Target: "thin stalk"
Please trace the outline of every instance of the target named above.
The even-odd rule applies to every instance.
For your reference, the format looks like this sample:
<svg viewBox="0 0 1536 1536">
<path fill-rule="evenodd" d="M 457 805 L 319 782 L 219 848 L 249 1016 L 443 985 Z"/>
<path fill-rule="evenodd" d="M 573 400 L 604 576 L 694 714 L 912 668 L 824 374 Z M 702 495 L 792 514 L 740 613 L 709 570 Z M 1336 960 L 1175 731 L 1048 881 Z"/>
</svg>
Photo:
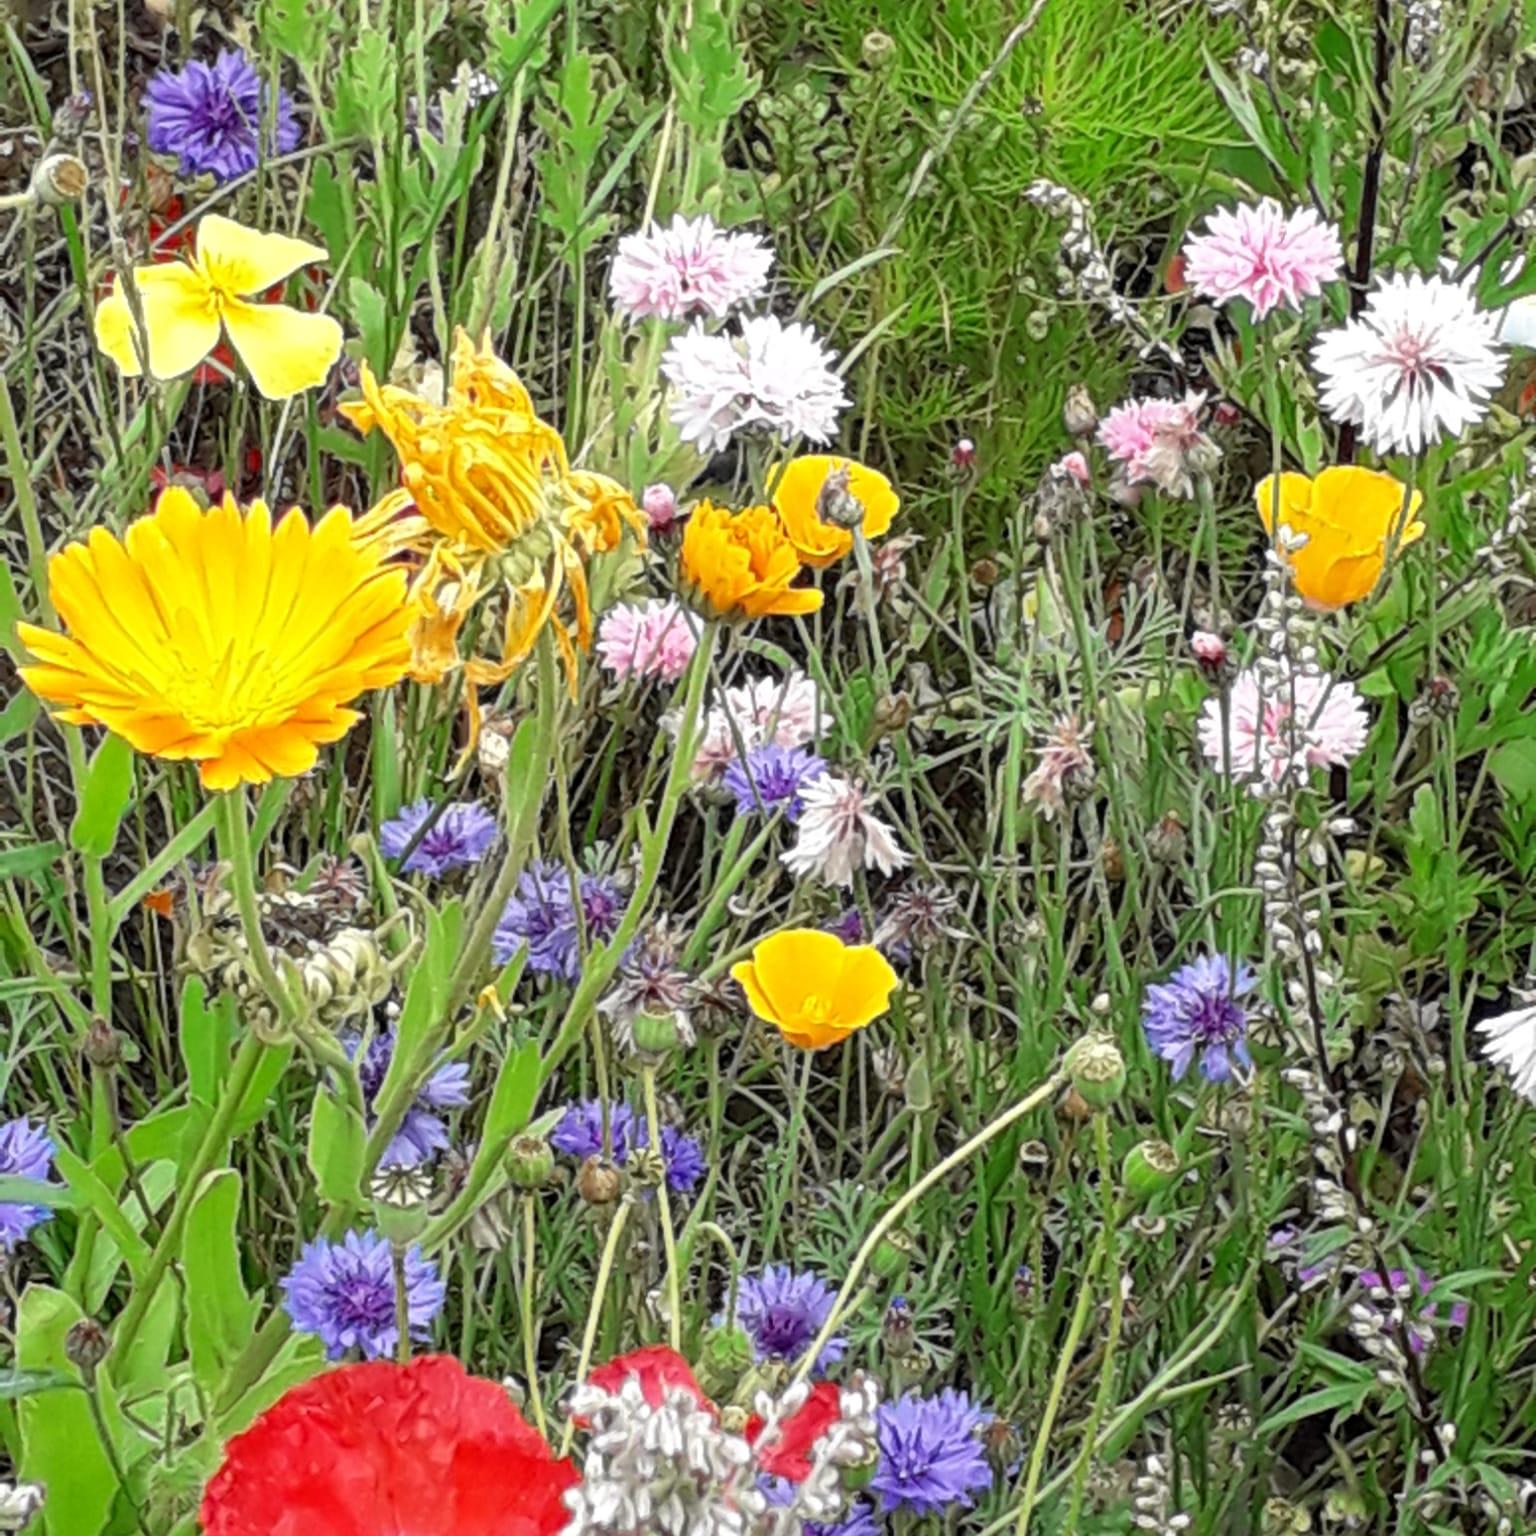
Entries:
<svg viewBox="0 0 1536 1536">
<path fill-rule="evenodd" d="M 584 1380 L 589 1369 L 602 1312 L 604 1297 L 614 1268 L 620 1240 L 631 1208 L 630 1202 L 626 1199 L 617 1208 L 603 1247 L 583 1337 L 575 1378 L 578 1383 Z M 561 1456 L 569 1455 L 574 1433 L 574 1420 L 568 1419 L 562 1437 Z"/>
<path fill-rule="evenodd" d="M 669 1318 L 669 1343 L 674 1350 L 681 1350 L 681 1275 L 671 1211 L 665 1168 L 657 1186 L 657 1201 L 666 1266 L 667 1299 Z M 658 1106 L 654 1066 L 648 1065 L 642 1069 L 642 1083 L 651 1147 L 659 1157 L 662 1147 L 661 1134 L 662 1126 Z"/>
</svg>

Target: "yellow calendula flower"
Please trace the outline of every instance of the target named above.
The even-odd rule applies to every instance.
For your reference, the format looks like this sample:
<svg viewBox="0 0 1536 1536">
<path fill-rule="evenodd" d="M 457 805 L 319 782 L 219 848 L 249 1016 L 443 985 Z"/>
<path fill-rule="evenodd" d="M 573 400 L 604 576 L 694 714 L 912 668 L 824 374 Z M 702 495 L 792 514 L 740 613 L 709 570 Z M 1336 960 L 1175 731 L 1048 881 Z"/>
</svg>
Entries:
<svg viewBox="0 0 1536 1536">
<path fill-rule="evenodd" d="M 26 684 L 71 723 L 106 727 L 146 755 L 197 762 L 204 786 L 214 791 L 303 773 L 315 765 L 319 746 L 340 739 L 361 716 L 350 705 L 361 693 L 399 681 L 410 661 L 409 631 L 415 615 L 407 600 L 405 573 L 356 538 L 352 514 L 335 507 L 312 527 L 296 507 L 276 524 L 261 501 L 242 512 L 231 499 L 205 512 L 184 489 L 170 488 L 151 513 L 130 524 L 122 540 L 100 526 L 52 558 L 49 567 L 50 596 L 67 633 L 21 623 L 17 635 L 34 660 L 20 669 Z"/>
<path fill-rule="evenodd" d="M 617 547 L 626 528 L 643 544 L 647 525 L 628 492 L 607 477 L 571 468 L 559 431 L 540 419 L 522 382 L 487 347 L 477 348 L 462 330 L 455 335 L 451 385 L 439 400 L 379 382 L 365 364 L 361 370 L 362 401 L 341 405 L 341 412 L 362 432 L 379 430 L 391 441 L 400 462 L 401 487 L 380 500 L 364 520 L 364 534 L 394 553 L 411 553 L 423 563 L 412 585 L 422 614 L 413 635 L 412 677 L 433 684 L 461 664 L 467 681 L 472 743 L 478 727 L 477 687 L 503 681 L 530 653 L 546 626 L 555 637 L 575 688 L 576 649 L 589 647 L 593 630 L 585 562 Z M 457 636 L 469 609 L 494 590 L 506 597 L 506 618 L 500 654 L 494 658 L 461 658 Z"/>
<path fill-rule="evenodd" d="M 777 1027 L 791 1046 L 814 1051 L 838 1043 L 885 1012 L 898 979 L 890 965 L 873 945 L 848 946 L 835 935 L 810 928 L 784 930 L 757 942 L 749 959 L 733 965 L 731 975 L 741 984 L 754 1014 Z"/>
<path fill-rule="evenodd" d="M 790 586 L 803 568 L 776 515 L 768 507 L 758 506 L 735 512 L 706 501 L 695 507 L 687 521 L 681 547 L 679 583 L 700 606 L 716 617 L 741 620 L 771 615 L 806 614 L 821 608 L 823 594 L 818 590 Z"/>
<path fill-rule="evenodd" d="M 253 298 L 281 283 L 300 267 L 329 259 L 324 248 L 286 235 L 256 232 L 219 215 L 209 214 L 197 224 L 195 253 L 190 259 L 135 267 L 129 277 L 144 321 L 142 335 L 121 276 L 115 277 L 110 295 L 98 306 L 95 317 L 96 342 L 127 376 L 136 377 L 146 370 L 140 341 L 147 339 L 147 370 L 153 378 L 168 380 L 187 373 L 206 358 L 225 336 L 264 396 L 280 400 L 323 383 L 342 345 L 342 330 L 335 318 Z"/>
<path fill-rule="evenodd" d="M 859 527 L 866 538 L 878 538 L 888 531 L 901 503 L 889 480 L 882 473 L 851 460 L 827 455 L 807 455 L 794 458 L 780 471 L 769 472 L 773 506 L 801 562 L 822 569 L 849 555 L 853 547 L 853 529 L 835 520 L 846 509 L 850 521 L 862 511 Z"/>
<path fill-rule="evenodd" d="M 1272 536 L 1278 523 L 1308 537 L 1304 546 L 1288 555 L 1297 592 L 1314 608 L 1330 611 L 1365 598 L 1376 588 L 1389 549 L 1413 543 L 1425 534 L 1425 525 L 1417 519 L 1423 496 L 1415 489 L 1409 497 L 1402 482 L 1383 472 L 1352 466 L 1336 466 L 1322 470 L 1315 479 L 1293 472 L 1263 478 L 1254 497 L 1263 523 Z"/>
</svg>

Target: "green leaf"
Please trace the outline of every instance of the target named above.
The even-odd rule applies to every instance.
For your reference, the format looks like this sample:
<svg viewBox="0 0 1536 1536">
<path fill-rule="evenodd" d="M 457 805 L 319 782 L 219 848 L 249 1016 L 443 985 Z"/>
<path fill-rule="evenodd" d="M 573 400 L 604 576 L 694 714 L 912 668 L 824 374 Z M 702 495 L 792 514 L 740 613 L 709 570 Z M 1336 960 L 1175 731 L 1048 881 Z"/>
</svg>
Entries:
<svg viewBox="0 0 1536 1536">
<path fill-rule="evenodd" d="M 234 1030 L 234 999 L 225 993 L 213 1007 L 207 1005 L 205 984 L 198 976 L 190 976 L 184 985 L 179 1010 L 179 1037 L 182 1059 L 186 1066 L 191 1097 L 211 1106 L 216 1100 L 219 1087 L 228 1071 L 230 1045 Z"/>
<path fill-rule="evenodd" d="M 78 1249 L 66 1278 L 73 1294 L 82 1296 L 87 1309 L 94 1314 L 100 1311 L 117 1280 L 124 1261 L 116 1236 L 104 1227 L 90 1247 Z M 153 1211 L 160 1211 L 176 1184 L 177 1166 L 169 1159 L 142 1167 L 138 1182 Z M 138 1241 L 146 1220 L 136 1193 L 121 1201 L 120 1214 Z M 97 1159 L 95 1170 L 105 1184 L 121 1178 L 121 1159 L 115 1148 L 110 1148 Z"/>
<path fill-rule="evenodd" d="M 1509 741 L 1495 749 L 1488 757 L 1488 770 L 1497 783 L 1513 798 L 1523 801 L 1536 796 L 1536 739 L 1527 738 L 1521 740 Z"/>
<path fill-rule="evenodd" d="M 488 1152 L 492 1158 L 499 1157 L 506 1141 L 525 1127 L 532 1112 L 540 1086 L 540 1051 L 536 1042 L 529 1041 L 504 1059 L 498 1073 L 482 1129 L 481 1156 Z"/>
<path fill-rule="evenodd" d="M 315 1177 L 319 1195 L 333 1203 L 350 1206 L 358 1202 L 363 1174 L 366 1131 L 363 1120 L 356 1110 L 344 1104 L 327 1089 L 321 1087 L 315 1096 L 308 1150 L 308 1163 Z"/>
<path fill-rule="evenodd" d="M 77 1195 L 66 1186 L 43 1182 L 15 1175 L 0 1175 L 0 1203 L 36 1205 L 51 1209 L 77 1207 L 81 1202 Z"/>
<path fill-rule="evenodd" d="M 353 277 L 347 285 L 350 314 L 361 338 L 365 359 L 381 377 L 389 372 L 390 358 L 388 309 L 384 296 L 377 288 L 362 277 Z"/>
<path fill-rule="evenodd" d="M 81 1389 L 81 1382 L 72 1375 L 63 1371 L 7 1369 L 0 1371 L 0 1399 L 13 1400 L 39 1393 L 62 1389 Z"/>
<path fill-rule="evenodd" d="M 55 840 L 14 848 L 0 849 L 0 878 L 25 878 L 56 866 L 64 853 L 63 845 Z"/>
<path fill-rule="evenodd" d="M 231 1127 L 231 1139 L 238 1138 L 264 1118 L 269 1109 L 272 1093 L 292 1058 L 294 1048 L 291 1044 L 278 1047 L 270 1047 L 262 1055 L 240 1107 L 235 1114 Z"/>
<path fill-rule="evenodd" d="M 17 693 L 4 710 L 0 710 L 0 745 L 4 745 L 29 727 L 38 715 L 41 707 L 36 695 L 24 689 Z M 4 639 L 6 630 L 4 614 L 4 588 L 0 585 L 0 642 Z"/>
<path fill-rule="evenodd" d="M 103 739 L 92 758 L 87 770 L 79 808 L 70 828 L 70 844 L 76 851 L 89 857 L 104 858 L 114 846 L 121 820 L 127 808 L 133 785 L 133 750 L 125 740 L 109 732 Z"/>
<path fill-rule="evenodd" d="M 79 1199 L 80 1206 L 90 1210 L 116 1243 L 118 1251 L 136 1279 L 149 1264 L 150 1246 L 138 1233 L 126 1215 L 125 1206 L 131 1204 L 142 1218 L 136 1196 L 120 1202 L 117 1192 L 107 1184 L 91 1166 L 65 1146 L 59 1146 L 54 1155 L 59 1172 Z"/>
<path fill-rule="evenodd" d="M 1308 1417 L 1342 1408 L 1357 1411 L 1372 1388 L 1372 1382 L 1347 1383 L 1318 1389 L 1298 1398 L 1263 1421 L 1254 1431 L 1255 1439 L 1261 1439 L 1281 1429 Z"/>
<path fill-rule="evenodd" d="M 13 649 L 13 632 L 15 623 L 22 617 L 24 612 L 14 578 L 8 563 L 0 557 L 0 648 Z"/>
<path fill-rule="evenodd" d="M 258 1307 L 247 1295 L 240 1270 L 238 1232 L 241 1179 L 236 1171 L 222 1168 L 206 1176 L 190 1208 L 183 1243 L 182 1260 L 186 1276 L 187 1338 L 195 1376 L 206 1397 L 213 1397 L 224 1371 L 250 1341 Z"/>
</svg>

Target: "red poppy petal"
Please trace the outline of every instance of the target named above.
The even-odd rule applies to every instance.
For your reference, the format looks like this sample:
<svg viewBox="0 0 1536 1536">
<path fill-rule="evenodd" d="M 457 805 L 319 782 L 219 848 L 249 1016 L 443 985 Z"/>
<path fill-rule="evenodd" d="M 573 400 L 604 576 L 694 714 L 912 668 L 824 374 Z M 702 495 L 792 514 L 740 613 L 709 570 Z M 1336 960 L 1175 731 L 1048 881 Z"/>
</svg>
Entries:
<svg viewBox="0 0 1536 1536">
<path fill-rule="evenodd" d="M 664 1346 L 647 1346 L 624 1354 L 591 1371 L 587 1378 L 588 1384 L 616 1394 L 630 1376 L 638 1377 L 646 1401 L 653 1406 L 661 1406 L 667 1388 L 684 1387 L 700 1406 L 714 1412 L 714 1406 L 702 1390 L 687 1360 L 671 1348 Z"/>
<path fill-rule="evenodd" d="M 798 1482 L 805 1480 L 812 1470 L 812 1453 L 816 1443 L 841 1416 L 840 1389 L 832 1382 L 820 1382 L 813 1386 L 810 1396 L 798 1411 L 781 1422 L 773 1442 L 757 1452 L 759 1469 L 768 1474 Z M 761 1416 L 751 1415 L 745 1433 L 748 1442 L 755 1445 L 764 1428 Z"/>
</svg>

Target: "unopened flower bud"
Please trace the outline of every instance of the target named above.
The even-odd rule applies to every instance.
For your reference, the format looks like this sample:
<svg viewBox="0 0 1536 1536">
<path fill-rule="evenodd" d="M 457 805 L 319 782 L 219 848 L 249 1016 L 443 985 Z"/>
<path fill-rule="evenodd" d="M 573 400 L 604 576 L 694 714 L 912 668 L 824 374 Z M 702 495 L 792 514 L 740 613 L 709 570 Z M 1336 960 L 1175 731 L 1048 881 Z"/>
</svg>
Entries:
<svg viewBox="0 0 1536 1536">
<path fill-rule="evenodd" d="M 104 1017 L 96 1016 L 88 1028 L 82 1049 L 87 1062 L 93 1067 L 104 1070 L 114 1070 L 123 1060 L 123 1038 Z"/>
<path fill-rule="evenodd" d="M 31 183 L 31 191 L 37 201 L 48 206 L 58 207 L 78 201 L 83 195 L 89 183 L 87 168 L 78 157 L 67 153 L 56 153 L 44 157 L 35 167 Z"/>
<path fill-rule="evenodd" d="M 1169 810 L 1147 834 L 1147 848 L 1149 856 L 1156 862 L 1166 865 L 1176 865 L 1182 861 L 1187 851 L 1188 839 L 1184 824 L 1176 812 Z"/>
<path fill-rule="evenodd" d="M 705 1330 L 700 1343 L 696 1359 L 701 1384 L 710 1395 L 723 1395 L 733 1392 L 740 1379 L 751 1367 L 754 1357 L 754 1347 L 750 1337 L 740 1326 L 717 1324 Z"/>
<path fill-rule="evenodd" d="M 973 467 L 976 461 L 977 453 L 975 442 L 966 436 L 956 442 L 951 451 L 950 460 L 953 467 L 958 470 L 967 470 Z"/>
<path fill-rule="evenodd" d="M 980 1437 L 983 1450 L 996 1476 L 1005 1478 L 1019 1462 L 1022 1452 L 1022 1439 L 1015 1425 L 1007 1419 L 996 1417 L 981 1428 Z"/>
<path fill-rule="evenodd" d="M 865 515 L 864 503 L 850 490 L 851 471 L 846 465 L 830 472 L 826 477 L 818 494 L 816 506 L 817 515 L 823 523 L 848 530 L 856 530 L 862 526 Z"/>
<path fill-rule="evenodd" d="M 390 1164 L 380 1168 L 372 1180 L 370 1191 L 377 1230 L 398 1248 L 419 1239 L 427 1224 L 433 1184 L 430 1174 L 422 1168 Z"/>
<path fill-rule="evenodd" d="M 1199 630 L 1192 635 L 1190 641 L 1191 651 L 1202 671 L 1213 678 L 1219 678 L 1225 671 L 1228 665 L 1229 655 L 1226 641 L 1218 634 L 1211 631 Z"/>
<path fill-rule="evenodd" d="M 594 1154 L 585 1160 L 578 1171 L 576 1179 L 576 1187 L 579 1195 L 587 1204 L 595 1206 L 607 1206 L 616 1201 L 622 1192 L 622 1175 L 612 1162 Z"/>
<path fill-rule="evenodd" d="M 893 1279 L 906 1272 L 914 1246 L 909 1235 L 898 1228 L 884 1235 L 877 1246 L 870 1262 L 870 1268 L 873 1274 L 882 1279 Z"/>
<path fill-rule="evenodd" d="M 1094 1109 L 1105 1109 L 1118 1098 L 1126 1085 L 1126 1070 L 1123 1056 L 1114 1039 L 1106 1034 L 1095 1034 L 1082 1037 L 1068 1051 L 1065 1064 L 1073 1087 L 1085 1102 Z"/>
<path fill-rule="evenodd" d="M 1000 578 L 1000 570 L 996 561 L 989 557 L 981 557 L 972 565 L 970 573 L 973 584 L 984 589 L 992 588 Z"/>
<path fill-rule="evenodd" d="M 641 1011 L 634 1016 L 629 1025 L 629 1032 L 636 1054 L 642 1058 L 657 1061 L 664 1057 L 678 1045 L 681 1037 L 676 1013 L 668 1011 Z"/>
<path fill-rule="evenodd" d="M 1126 876 L 1126 866 L 1124 854 L 1118 842 L 1112 837 L 1106 837 L 1101 844 L 1100 853 L 1101 866 L 1106 880 L 1112 883 L 1122 883 Z"/>
<path fill-rule="evenodd" d="M 1063 405 L 1062 414 L 1063 425 L 1068 434 L 1076 438 L 1086 437 L 1094 431 L 1099 421 L 1099 413 L 1085 384 L 1077 383 L 1068 389 Z"/>
<path fill-rule="evenodd" d="M 513 1137 L 508 1147 L 506 1160 L 509 1179 L 515 1188 L 530 1192 L 546 1187 L 553 1175 L 555 1162 L 552 1147 L 546 1138 L 528 1132 Z"/>
<path fill-rule="evenodd" d="M 864 35 L 861 46 L 861 55 L 866 66 L 872 70 L 886 68 L 893 60 L 897 51 L 897 46 L 893 38 L 883 31 L 873 30 Z"/>
<path fill-rule="evenodd" d="M 641 504 L 652 532 L 661 532 L 670 528 L 678 519 L 678 505 L 676 496 L 671 487 L 661 483 L 649 485 L 644 491 Z"/>
<path fill-rule="evenodd" d="M 882 695 L 876 702 L 873 717 L 874 728 L 882 735 L 889 735 L 901 731 L 910 721 L 913 710 L 911 696 L 904 692 Z"/>
<path fill-rule="evenodd" d="M 894 1296 L 886 1310 L 881 1327 L 881 1344 L 887 1355 L 895 1359 L 910 1358 L 917 1346 L 914 1315 L 904 1296 Z"/>
<path fill-rule="evenodd" d="M 64 1349 L 66 1359 L 80 1370 L 87 1379 L 91 1378 L 110 1350 L 110 1340 L 104 1329 L 92 1318 L 82 1318 L 69 1328 L 65 1336 Z"/>
<path fill-rule="evenodd" d="M 1122 1163 L 1121 1180 L 1127 1196 L 1136 1201 L 1143 1201 L 1171 1186 L 1179 1174 L 1180 1160 L 1174 1148 L 1163 1140 L 1149 1139 L 1139 1143 L 1130 1150 Z"/>
</svg>

